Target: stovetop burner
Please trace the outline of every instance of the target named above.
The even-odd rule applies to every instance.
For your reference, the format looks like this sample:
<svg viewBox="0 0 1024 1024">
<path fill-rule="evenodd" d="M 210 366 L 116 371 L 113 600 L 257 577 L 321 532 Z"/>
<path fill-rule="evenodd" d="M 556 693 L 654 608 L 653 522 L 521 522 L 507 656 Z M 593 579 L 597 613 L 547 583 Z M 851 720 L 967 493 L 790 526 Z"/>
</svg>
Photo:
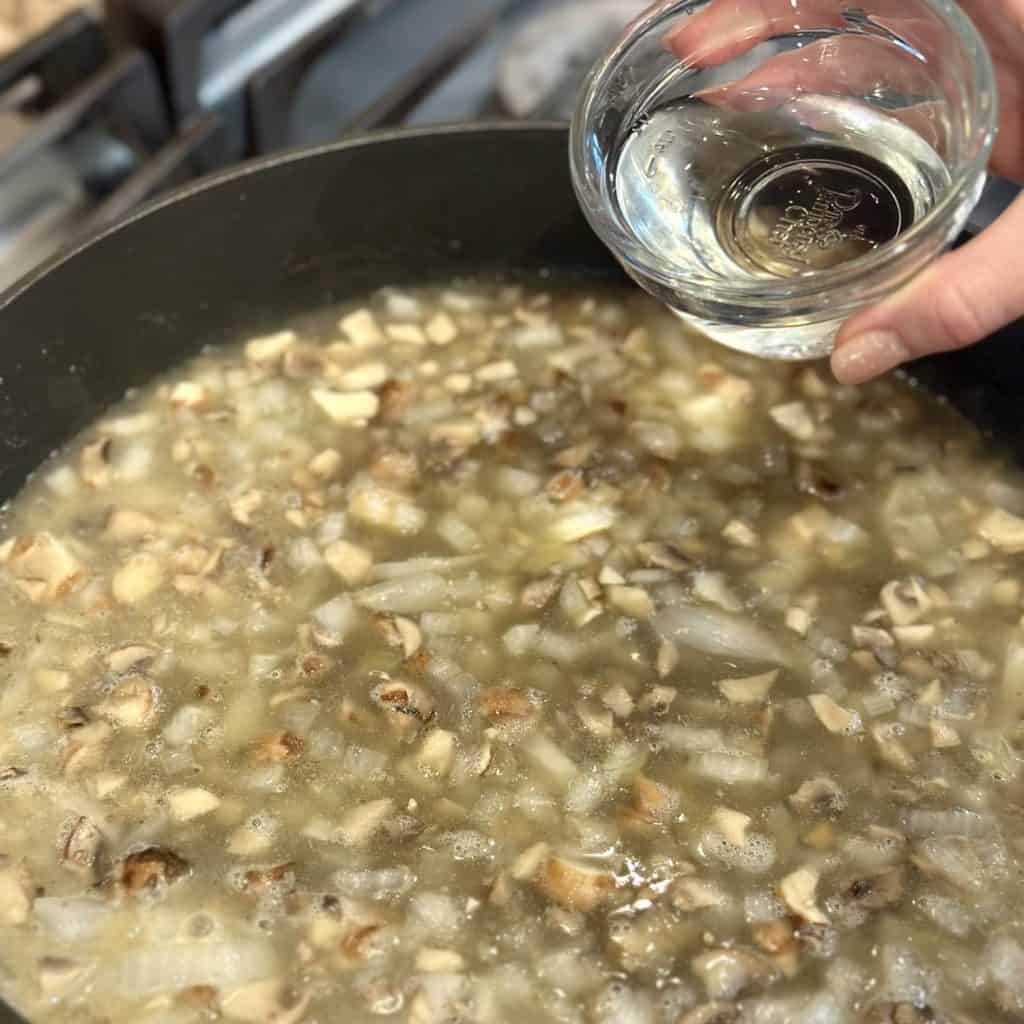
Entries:
<svg viewBox="0 0 1024 1024">
<path fill-rule="evenodd" d="M 81 10 L 63 18 L 27 44 L 0 59 L 0 290 L 17 279 L 70 238 L 131 209 L 148 196 L 195 173 L 184 168 L 204 132 L 197 124 L 177 135 L 169 119 L 157 71 L 149 55 L 137 49 L 111 52 L 96 18 Z"/>
</svg>

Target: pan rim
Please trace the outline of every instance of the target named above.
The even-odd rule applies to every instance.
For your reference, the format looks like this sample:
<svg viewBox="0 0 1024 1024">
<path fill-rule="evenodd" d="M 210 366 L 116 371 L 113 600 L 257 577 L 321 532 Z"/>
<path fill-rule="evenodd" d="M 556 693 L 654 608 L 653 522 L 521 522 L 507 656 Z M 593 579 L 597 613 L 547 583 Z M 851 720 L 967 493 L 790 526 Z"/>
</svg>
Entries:
<svg viewBox="0 0 1024 1024">
<path fill-rule="evenodd" d="M 204 175 L 146 201 L 114 221 L 87 232 L 62 247 L 0 293 L 0 314 L 38 282 L 66 263 L 108 238 L 170 206 L 211 190 L 231 184 L 272 169 L 311 159 L 424 137 L 453 137 L 497 135 L 519 135 L 533 133 L 565 136 L 567 164 L 570 128 L 567 122 L 546 120 L 528 121 L 485 120 L 473 122 L 456 122 L 414 127 L 388 128 L 365 132 L 328 143 L 291 148 L 274 153 L 250 158 Z"/>
</svg>

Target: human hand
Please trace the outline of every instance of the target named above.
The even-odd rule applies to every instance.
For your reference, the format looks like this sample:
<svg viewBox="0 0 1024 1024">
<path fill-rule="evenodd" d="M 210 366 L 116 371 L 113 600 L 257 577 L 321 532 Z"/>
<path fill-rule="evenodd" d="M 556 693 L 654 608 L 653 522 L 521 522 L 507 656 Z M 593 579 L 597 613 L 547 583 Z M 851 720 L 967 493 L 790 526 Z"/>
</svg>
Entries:
<svg viewBox="0 0 1024 1024">
<path fill-rule="evenodd" d="M 966 347 L 1024 315 L 1024 261 L 1018 256 L 1019 240 L 1024 232 L 1024 197 L 1020 198 L 993 224 L 970 243 L 942 257 L 897 294 L 850 319 L 840 332 L 832 359 L 833 372 L 841 381 L 858 384 L 919 356 Z M 1017 182 L 1024 182 L 1024 0 L 962 0 L 961 5 L 984 35 L 995 62 L 1000 98 L 1000 125 L 991 163 L 993 171 Z"/>
<path fill-rule="evenodd" d="M 968 346 L 1024 314 L 1024 260 L 1015 257 L 1016 244 L 1024 231 L 1024 196 L 977 239 L 939 259 L 897 294 L 849 319 L 838 336 L 831 364 L 838 379 L 857 384 L 920 356 Z M 984 35 L 995 62 L 1000 96 L 1000 128 L 991 163 L 994 172 L 1024 183 L 1024 0 L 961 0 L 961 5 Z M 667 39 L 668 46 L 708 67 L 731 59 L 792 25 L 795 7 L 791 0 L 716 0 Z M 754 83 L 748 81 L 725 87 L 709 101 L 729 104 L 749 93 L 752 86 L 778 85 L 780 91 L 814 91 L 817 72 L 813 47 L 841 46 L 829 54 L 834 66 L 843 67 L 847 82 L 829 82 L 829 92 L 839 85 L 856 95 L 860 79 L 873 73 L 857 50 L 859 40 L 839 38 L 786 54 L 767 62 Z M 840 25 L 840 4 L 833 0 L 798 0 L 801 19 L 822 28 Z M 901 0 L 878 0 L 873 6 L 884 23 L 898 30 L 898 22 L 908 16 Z M 923 92 L 910 81 L 900 81 L 908 95 Z M 908 108 L 909 116 L 928 118 L 927 110 Z M 927 138 L 927 124 L 914 124 Z M 912 64 L 898 73 L 913 76 Z"/>
</svg>

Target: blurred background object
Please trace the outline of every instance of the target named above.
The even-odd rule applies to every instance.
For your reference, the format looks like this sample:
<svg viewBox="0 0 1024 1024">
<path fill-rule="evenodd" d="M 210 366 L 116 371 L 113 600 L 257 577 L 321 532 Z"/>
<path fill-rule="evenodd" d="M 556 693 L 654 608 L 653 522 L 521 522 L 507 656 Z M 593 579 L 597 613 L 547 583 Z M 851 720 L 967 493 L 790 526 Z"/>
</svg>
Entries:
<svg viewBox="0 0 1024 1024">
<path fill-rule="evenodd" d="M 5 55 L 30 38 L 48 28 L 60 18 L 74 10 L 95 6 L 94 0 L 0 0 L 0 56 Z"/>
<path fill-rule="evenodd" d="M 568 119 L 583 75 L 648 0 L 104 0 L 0 0 L 0 291 L 55 250 L 170 187 L 242 160 L 300 145 L 323 143 L 369 129 L 497 119 Z M 1012 192 L 996 194 L 983 218 L 995 214 Z"/>
</svg>

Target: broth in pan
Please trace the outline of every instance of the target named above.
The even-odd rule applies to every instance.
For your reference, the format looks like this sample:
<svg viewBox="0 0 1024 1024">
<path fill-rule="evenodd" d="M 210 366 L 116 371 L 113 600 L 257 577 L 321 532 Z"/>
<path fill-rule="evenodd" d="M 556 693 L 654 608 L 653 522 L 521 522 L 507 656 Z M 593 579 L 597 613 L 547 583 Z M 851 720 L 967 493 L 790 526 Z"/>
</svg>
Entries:
<svg viewBox="0 0 1024 1024">
<path fill-rule="evenodd" d="M 634 292 L 466 283 L 435 289 L 379 292 L 365 303 L 202 355 L 122 403 L 39 471 L 0 523 L 0 993 L 34 1021 L 109 1024 L 441 1022 L 591 1022 L 595 1024 L 902 1024 L 1024 1020 L 1024 911 L 1019 911 L 1024 824 L 1023 478 L 953 412 L 898 377 L 859 390 L 836 386 L 821 368 L 758 363 L 689 337 L 670 315 Z"/>
</svg>

